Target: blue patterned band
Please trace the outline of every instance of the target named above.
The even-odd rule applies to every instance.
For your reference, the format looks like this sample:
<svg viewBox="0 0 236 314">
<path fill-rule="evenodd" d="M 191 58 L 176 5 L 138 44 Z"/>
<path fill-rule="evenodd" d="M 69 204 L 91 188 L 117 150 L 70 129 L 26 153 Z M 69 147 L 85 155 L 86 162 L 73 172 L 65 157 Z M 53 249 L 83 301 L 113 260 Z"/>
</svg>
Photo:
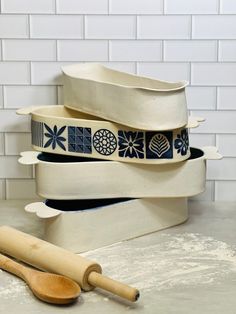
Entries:
<svg viewBox="0 0 236 314">
<path fill-rule="evenodd" d="M 174 131 L 140 131 L 118 130 L 117 135 L 107 129 L 98 129 L 93 132 L 91 128 L 87 127 L 71 126 L 65 126 L 49 125 L 45 123 L 32 120 L 32 144 L 39 147 L 51 149 L 52 151 L 59 150 L 59 153 L 68 152 L 74 155 L 82 154 L 92 155 L 94 150 L 99 156 L 109 156 L 115 153 L 122 159 L 172 159 L 175 154 L 183 156 L 187 155 L 189 148 L 188 130 L 185 128 L 179 129 L 177 133 Z"/>
</svg>

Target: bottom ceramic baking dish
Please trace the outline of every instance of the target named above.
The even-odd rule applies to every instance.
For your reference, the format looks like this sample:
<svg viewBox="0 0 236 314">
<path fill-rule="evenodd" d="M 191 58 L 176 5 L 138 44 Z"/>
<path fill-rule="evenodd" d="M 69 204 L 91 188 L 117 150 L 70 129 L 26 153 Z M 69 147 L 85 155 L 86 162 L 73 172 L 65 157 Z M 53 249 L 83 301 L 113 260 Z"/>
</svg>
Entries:
<svg viewBox="0 0 236 314">
<path fill-rule="evenodd" d="M 34 152 L 24 152 L 18 162 L 24 164 L 35 164 L 35 169 L 37 192 L 42 198 L 61 200 L 86 199 L 117 198 L 122 198 L 127 197 L 131 198 L 186 197 L 196 195 L 204 191 L 206 178 L 206 159 L 219 159 L 221 156 L 215 147 L 206 147 L 201 149 L 191 148 L 191 156 L 188 160 L 172 164 L 154 165 L 131 164 L 111 161 L 100 161 L 91 159 Z"/>
<path fill-rule="evenodd" d="M 73 251 L 77 253 L 86 251 L 115 243 L 120 241 L 129 239 L 177 225 L 186 221 L 188 217 L 187 202 L 187 198 L 157 199 L 150 198 L 148 199 L 127 199 L 93 200 L 62 201 L 48 200 L 45 202 L 38 202 L 29 204 L 24 208 L 28 212 L 35 213 L 45 224 L 45 229 L 44 239 L 52 243 Z"/>
</svg>

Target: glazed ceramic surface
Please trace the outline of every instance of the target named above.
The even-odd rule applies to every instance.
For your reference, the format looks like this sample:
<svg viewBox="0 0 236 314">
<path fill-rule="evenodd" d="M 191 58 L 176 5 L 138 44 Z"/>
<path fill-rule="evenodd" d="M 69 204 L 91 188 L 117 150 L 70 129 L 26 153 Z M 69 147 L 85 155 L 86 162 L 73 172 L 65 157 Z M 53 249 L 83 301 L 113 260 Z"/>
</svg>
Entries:
<svg viewBox="0 0 236 314">
<path fill-rule="evenodd" d="M 54 204 L 47 205 L 42 202 L 32 203 L 26 206 L 25 211 L 34 213 L 45 221 L 45 232 L 44 239 L 47 241 L 78 253 L 108 245 L 125 240 L 131 239 L 142 235 L 167 228 L 184 222 L 188 219 L 187 198 L 174 198 L 172 199 L 141 199 L 125 200 L 116 202 L 107 206 L 101 205 L 101 201 L 97 201 L 92 208 L 81 210 L 65 212 L 51 207 Z M 77 201 L 77 209 L 81 207 L 81 201 Z"/>
<path fill-rule="evenodd" d="M 85 114 L 60 106 L 46 106 L 33 109 L 31 108 L 22 108 L 17 112 L 21 114 L 32 114 L 32 142 L 33 148 L 39 151 L 47 152 L 59 154 L 95 158 L 99 159 L 141 163 L 148 164 L 160 164 L 178 162 L 185 160 L 190 156 L 188 132 L 188 127 L 196 127 L 199 123 L 200 118 L 191 118 L 189 124 L 185 127 L 177 129 L 165 131 L 146 131 L 139 129 L 132 129 L 122 125 L 102 120 L 96 117 Z"/>
<path fill-rule="evenodd" d="M 127 197 L 138 198 L 163 197 L 167 198 L 176 197 L 186 197 L 196 195 L 202 192 L 205 188 L 206 172 L 206 159 L 216 159 L 221 158 L 214 147 L 210 147 L 201 149 L 191 148 L 191 157 L 187 161 L 173 164 L 157 165 L 145 165 L 131 164 L 108 161 L 96 161 L 83 158 L 78 159 L 76 158 L 50 154 L 41 154 L 37 152 L 24 152 L 18 162 L 24 164 L 36 164 L 35 168 L 37 192 L 41 197 L 46 198 L 59 200 L 80 199 L 90 199 L 113 198 Z"/>
<path fill-rule="evenodd" d="M 89 63 L 79 64 L 62 67 L 64 75 L 64 106 L 74 109 L 134 128 L 148 130 L 166 130 L 179 128 L 185 126 L 188 121 L 188 117 L 185 92 L 185 88 L 189 83 L 185 81 L 175 82 L 168 82 L 134 75 L 109 69 L 99 64 Z"/>
</svg>

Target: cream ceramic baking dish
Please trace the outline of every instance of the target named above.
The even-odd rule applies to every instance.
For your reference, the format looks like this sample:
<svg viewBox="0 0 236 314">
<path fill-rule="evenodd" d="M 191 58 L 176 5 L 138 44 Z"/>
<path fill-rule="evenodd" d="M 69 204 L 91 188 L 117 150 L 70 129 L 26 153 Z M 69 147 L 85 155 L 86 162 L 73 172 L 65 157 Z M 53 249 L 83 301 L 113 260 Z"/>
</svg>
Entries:
<svg viewBox="0 0 236 314">
<path fill-rule="evenodd" d="M 44 223 L 44 231 L 45 229 L 44 239 L 47 241 L 78 253 L 108 245 L 125 240 L 131 239 L 146 234 L 168 228 L 186 221 L 188 217 L 187 198 L 160 199 L 156 198 L 155 199 L 109 200 L 105 200 L 94 200 L 86 201 L 76 200 L 71 206 L 71 201 L 66 202 L 47 200 L 46 203 L 42 202 L 32 203 L 26 206 L 25 210 L 36 215 L 41 218 Z M 64 211 L 69 208 L 74 211 Z"/>
<path fill-rule="evenodd" d="M 134 129 L 121 125 L 107 121 L 102 120 L 99 118 L 75 111 L 62 106 L 48 106 L 32 108 L 22 108 L 17 111 L 18 114 L 31 114 L 32 136 L 32 145 L 35 150 L 51 153 L 85 157 L 108 160 L 112 160 L 148 164 L 159 164 L 180 162 L 190 157 L 188 133 L 188 128 L 197 126 L 204 119 L 191 117 L 188 124 L 184 127 L 177 129 L 165 131 L 146 131 L 139 129 Z"/>
<path fill-rule="evenodd" d="M 18 160 L 21 164 L 30 165 L 35 164 L 35 171 L 37 190 L 38 195 L 44 198 L 57 200 L 122 198 L 126 197 L 133 198 L 159 198 L 186 197 L 196 195 L 200 193 L 205 189 L 206 171 L 206 159 L 220 159 L 221 155 L 217 153 L 216 147 L 206 147 L 201 149 L 191 148 L 191 157 L 186 161 L 174 164 L 156 165 L 144 165 L 132 164 L 108 161 L 98 161 L 81 158 L 34 152 L 25 152 L 21 153 L 22 157 Z"/>
<path fill-rule="evenodd" d="M 61 68 L 64 74 L 64 106 L 77 110 L 137 129 L 152 130 L 167 130 L 179 128 L 185 126 L 188 122 L 188 117 L 185 92 L 185 88 L 189 83 L 186 81 L 172 82 L 162 81 L 130 74 L 113 70 L 105 67 L 99 64 L 91 63 L 85 63 L 66 66 Z"/>
</svg>

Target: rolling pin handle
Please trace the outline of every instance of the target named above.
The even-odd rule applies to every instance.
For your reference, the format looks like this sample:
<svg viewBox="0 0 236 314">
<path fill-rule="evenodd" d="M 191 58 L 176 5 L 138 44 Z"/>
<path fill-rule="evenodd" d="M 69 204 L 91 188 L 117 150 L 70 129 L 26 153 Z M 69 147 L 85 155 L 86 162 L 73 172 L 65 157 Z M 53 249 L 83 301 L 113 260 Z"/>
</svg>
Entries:
<svg viewBox="0 0 236 314">
<path fill-rule="evenodd" d="M 135 288 L 119 282 L 94 271 L 90 273 L 88 277 L 88 281 L 92 286 L 101 288 L 114 294 L 133 302 L 137 301 L 140 295 L 139 291 Z"/>
</svg>

